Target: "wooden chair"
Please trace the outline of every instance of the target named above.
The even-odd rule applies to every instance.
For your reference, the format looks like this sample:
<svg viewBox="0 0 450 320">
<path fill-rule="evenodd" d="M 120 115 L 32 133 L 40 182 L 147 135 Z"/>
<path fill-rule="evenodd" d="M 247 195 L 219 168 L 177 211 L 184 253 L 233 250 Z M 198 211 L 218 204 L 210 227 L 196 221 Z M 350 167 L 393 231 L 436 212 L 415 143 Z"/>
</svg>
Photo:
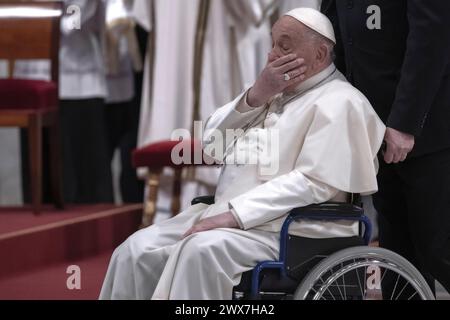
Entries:
<svg viewBox="0 0 450 320">
<path fill-rule="evenodd" d="M 0 1 L 0 60 L 7 60 L 9 64 L 9 79 L 0 79 L 0 127 L 18 127 L 27 129 L 29 138 L 29 158 L 32 202 L 34 214 L 38 214 L 41 210 L 42 196 L 42 132 L 44 127 L 49 127 L 52 194 L 57 208 L 63 209 L 61 155 L 59 117 L 58 113 L 59 95 L 58 91 L 60 22 L 63 11 L 62 3 L 58 1 L 22 1 L 18 2 Z M 15 60 L 47 59 L 51 60 L 51 81 L 44 81 L 17 79 L 12 79 Z"/>
<path fill-rule="evenodd" d="M 216 165 L 210 157 L 206 163 L 205 158 L 207 158 L 203 152 L 200 141 L 194 140 L 184 140 L 180 146 L 180 141 L 163 141 L 154 143 L 142 148 L 137 149 L 133 152 L 132 159 L 134 167 L 139 168 L 147 168 L 148 172 L 146 180 L 148 188 L 148 195 L 145 203 L 142 221 L 141 228 L 147 227 L 152 224 L 156 213 L 156 207 L 161 175 L 165 167 L 174 169 L 174 175 L 171 210 L 173 216 L 177 215 L 180 210 L 180 202 L 182 178 L 182 172 L 184 168 L 195 166 L 203 166 Z M 188 163 L 174 164 L 172 157 L 172 150 L 178 146 L 182 149 L 191 151 Z M 184 156 L 182 151 L 181 156 Z"/>
</svg>

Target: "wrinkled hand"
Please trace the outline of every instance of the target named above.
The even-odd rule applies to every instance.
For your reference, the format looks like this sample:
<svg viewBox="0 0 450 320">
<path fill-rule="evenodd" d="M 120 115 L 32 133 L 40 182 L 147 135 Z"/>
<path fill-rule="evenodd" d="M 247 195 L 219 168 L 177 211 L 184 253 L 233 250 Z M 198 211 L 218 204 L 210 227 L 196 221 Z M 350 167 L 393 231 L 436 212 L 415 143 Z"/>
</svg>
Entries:
<svg viewBox="0 0 450 320">
<path fill-rule="evenodd" d="M 228 212 L 212 217 L 207 218 L 200 221 L 185 233 L 182 238 L 183 239 L 193 234 L 219 228 L 233 228 L 238 229 L 239 225 L 235 218 L 231 212 Z"/>
<path fill-rule="evenodd" d="M 288 87 L 299 84 L 305 79 L 305 73 L 307 69 L 304 59 L 298 58 L 296 54 L 290 54 L 279 58 L 270 53 L 267 65 L 256 81 L 254 85 L 250 90 L 248 96 L 248 102 L 251 107 L 258 107 L 263 105 L 268 102 L 270 98 L 282 92 Z M 286 72 L 290 76 L 291 80 L 287 81 L 285 79 Z"/>
<path fill-rule="evenodd" d="M 413 148 L 415 144 L 415 140 L 414 136 L 406 133 L 401 132 L 392 128 L 387 128 L 385 139 L 387 146 L 384 156 L 385 162 L 389 164 L 402 162 L 406 160 L 408 153 L 410 153 Z"/>
</svg>

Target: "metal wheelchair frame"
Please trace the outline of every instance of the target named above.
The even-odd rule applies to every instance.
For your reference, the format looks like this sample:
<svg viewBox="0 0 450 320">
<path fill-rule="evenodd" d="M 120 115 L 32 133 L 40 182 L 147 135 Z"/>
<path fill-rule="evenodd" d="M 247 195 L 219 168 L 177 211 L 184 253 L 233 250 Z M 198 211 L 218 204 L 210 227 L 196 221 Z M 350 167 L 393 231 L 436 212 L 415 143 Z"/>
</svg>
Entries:
<svg viewBox="0 0 450 320">
<path fill-rule="evenodd" d="M 404 258 L 393 252 L 385 249 L 368 247 L 371 238 L 372 226 L 370 219 L 364 215 L 364 211 L 358 199 L 351 198 L 353 203 L 343 203 L 331 202 L 320 204 L 315 204 L 300 208 L 293 209 L 288 215 L 282 227 L 280 234 L 280 252 L 278 261 L 264 261 L 257 264 L 253 269 L 248 272 L 249 278 L 251 271 L 250 294 L 249 299 L 260 299 L 265 294 L 260 291 L 263 271 L 269 269 L 278 270 L 281 279 L 293 279 L 289 276 L 288 255 L 288 245 L 293 236 L 289 235 L 289 228 L 291 224 L 299 220 L 333 221 L 342 220 L 359 222 L 360 234 L 357 238 L 361 240 L 360 244 L 356 246 L 350 245 L 345 249 L 340 249 L 329 255 L 324 256 L 320 255 L 321 261 L 314 265 L 303 278 L 299 280 L 298 286 L 293 298 L 306 299 L 311 283 L 315 283 L 317 278 L 321 279 L 321 275 L 331 266 L 338 262 L 342 264 L 348 261 L 353 261 L 355 265 L 379 265 L 403 277 L 416 291 L 421 299 L 430 300 L 434 299 L 433 293 L 423 277 L 417 269 Z M 203 203 L 209 205 L 214 204 L 214 196 L 197 197 L 192 201 L 192 205 Z M 248 294 L 248 281 L 243 292 L 237 291 L 241 294 Z M 331 283 L 327 283 L 324 290 L 327 290 Z M 347 267 L 346 270 L 355 270 Z M 282 295 L 290 295 L 286 292 Z"/>
<path fill-rule="evenodd" d="M 306 207 L 293 209 L 284 222 L 280 235 L 280 256 L 278 261 L 268 261 L 260 262 L 253 270 L 252 278 L 251 295 L 251 299 L 257 299 L 259 295 L 260 279 L 261 272 L 265 269 L 279 269 L 283 277 L 287 277 L 286 261 L 287 257 L 287 245 L 289 237 L 289 228 L 292 223 L 298 220 L 304 219 L 313 220 L 325 220 L 329 221 L 336 220 L 348 220 L 362 223 L 364 226 L 364 233 L 363 237 L 365 245 L 368 245 L 370 241 L 372 230 L 372 226 L 370 221 L 363 213 L 363 209 L 354 205 L 341 203 L 324 203 L 326 204 L 313 205 Z M 351 209 L 352 213 L 348 214 Z"/>
</svg>

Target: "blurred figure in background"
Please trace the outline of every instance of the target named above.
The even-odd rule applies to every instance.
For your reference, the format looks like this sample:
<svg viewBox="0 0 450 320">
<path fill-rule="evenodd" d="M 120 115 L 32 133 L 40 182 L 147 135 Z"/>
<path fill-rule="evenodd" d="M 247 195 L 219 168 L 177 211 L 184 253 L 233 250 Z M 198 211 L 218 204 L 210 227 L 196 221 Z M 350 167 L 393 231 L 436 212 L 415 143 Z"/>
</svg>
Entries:
<svg viewBox="0 0 450 320">
<path fill-rule="evenodd" d="M 92 203 L 101 202 L 108 203 L 113 202 L 111 168 L 109 163 L 105 119 L 105 109 L 106 85 L 103 54 L 102 52 L 105 9 L 103 1 L 99 0 L 64 0 L 65 6 L 76 5 L 81 9 L 80 29 L 74 28 L 73 20 L 77 15 L 66 16 L 62 19 L 61 28 L 62 34 L 60 56 L 60 92 L 61 102 L 60 106 L 63 144 L 64 189 L 66 201 L 70 203 Z"/>
<path fill-rule="evenodd" d="M 119 192 L 121 203 L 139 203 L 143 202 L 144 183 L 137 178 L 136 170 L 132 166 L 131 155 L 137 144 L 143 77 L 142 58 L 145 54 L 147 44 L 148 32 L 137 24 L 132 14 L 134 0 L 107 0 L 106 28 L 107 46 L 106 54 L 107 58 L 107 97 L 106 118 L 108 134 L 109 158 L 112 162 L 116 150 L 119 149 L 120 165 Z"/>
<path fill-rule="evenodd" d="M 60 75 L 60 118 L 62 142 L 63 175 L 64 181 L 64 199 L 66 203 L 112 203 L 113 199 L 111 167 L 109 163 L 104 101 L 107 94 L 103 52 L 104 40 L 105 8 L 103 0 L 64 0 L 64 15 L 61 22 Z M 47 61 L 17 63 L 15 77 L 41 79 L 48 79 L 50 72 L 49 65 Z M 22 169 L 24 201 L 29 202 L 28 154 L 26 133 L 22 132 Z M 49 196 L 48 139 L 44 136 L 43 148 L 44 160 L 43 188 L 44 202 L 49 202 Z M 72 5 L 75 11 L 67 10 Z"/>
</svg>

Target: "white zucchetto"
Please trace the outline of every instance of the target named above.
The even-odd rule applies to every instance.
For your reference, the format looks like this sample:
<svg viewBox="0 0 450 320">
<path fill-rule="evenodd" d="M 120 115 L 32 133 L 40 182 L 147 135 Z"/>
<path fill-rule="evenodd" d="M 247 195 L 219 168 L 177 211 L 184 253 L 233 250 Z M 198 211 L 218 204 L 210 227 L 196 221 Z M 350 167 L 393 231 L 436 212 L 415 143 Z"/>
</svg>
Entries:
<svg viewBox="0 0 450 320">
<path fill-rule="evenodd" d="M 294 18 L 308 27 L 313 30 L 330 40 L 336 45 L 336 39 L 333 26 L 330 20 L 323 14 L 317 10 L 310 8 L 302 8 L 304 7 L 294 9 L 285 14 L 286 15 Z"/>
</svg>

